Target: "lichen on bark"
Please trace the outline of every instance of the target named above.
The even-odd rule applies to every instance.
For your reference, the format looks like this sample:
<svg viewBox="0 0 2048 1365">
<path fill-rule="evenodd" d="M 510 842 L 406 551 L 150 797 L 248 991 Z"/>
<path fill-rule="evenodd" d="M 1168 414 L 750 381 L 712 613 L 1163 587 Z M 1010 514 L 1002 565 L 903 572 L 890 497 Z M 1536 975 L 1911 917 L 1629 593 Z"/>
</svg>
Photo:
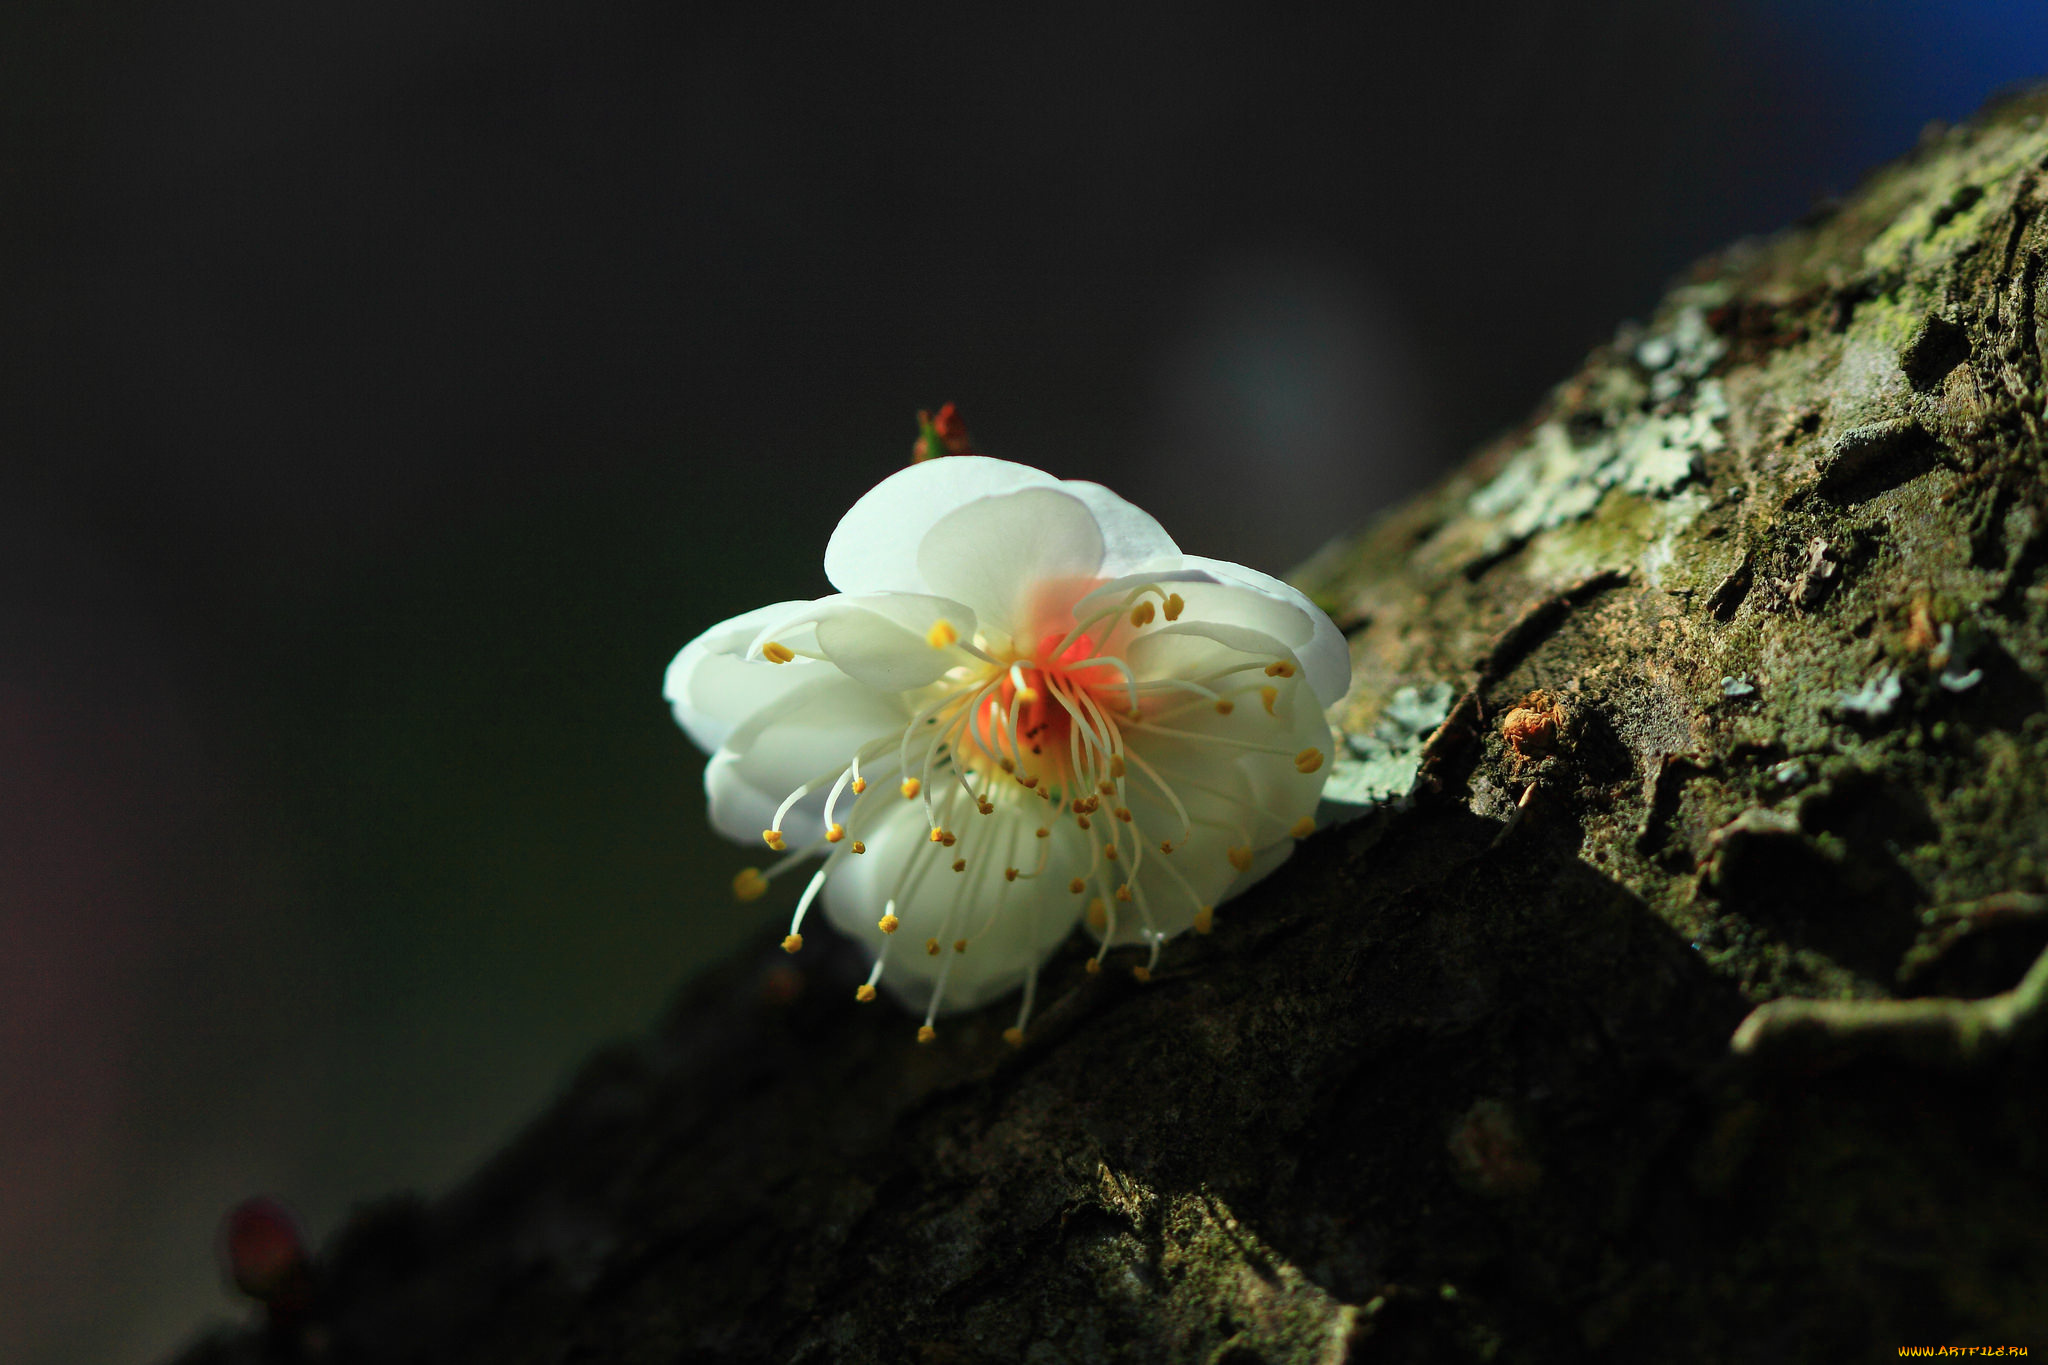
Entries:
<svg viewBox="0 0 2048 1365">
<path fill-rule="evenodd" d="M 1170 951 L 1151 983 L 1084 973 L 1078 944 L 1047 969 L 1044 1012 L 1021 1051 L 1002 1045 L 1003 1006 L 919 1048 L 900 1020 L 851 1004 L 860 966 L 843 947 L 740 961 L 692 987 L 652 1036 L 595 1058 L 560 1104 L 450 1198 L 370 1209 L 323 1253 L 320 1302 L 310 1319 L 196 1345 L 187 1365 L 298 1354 L 399 1361 L 1172 1361 L 1853 1359 L 1916 1343 L 2048 1344 L 2048 1088 L 2040 1046 L 2048 935 L 2048 492 L 2042 435 L 2048 95 L 2030 94 L 1934 137 L 1816 221 L 1703 261 L 1643 327 L 1625 326 L 1529 419 L 1427 495 L 1318 557 L 1301 578 L 1351 636 L 1357 678 L 1340 712 L 1356 788 L 1389 799 L 1305 843 L 1291 864 Z"/>
</svg>

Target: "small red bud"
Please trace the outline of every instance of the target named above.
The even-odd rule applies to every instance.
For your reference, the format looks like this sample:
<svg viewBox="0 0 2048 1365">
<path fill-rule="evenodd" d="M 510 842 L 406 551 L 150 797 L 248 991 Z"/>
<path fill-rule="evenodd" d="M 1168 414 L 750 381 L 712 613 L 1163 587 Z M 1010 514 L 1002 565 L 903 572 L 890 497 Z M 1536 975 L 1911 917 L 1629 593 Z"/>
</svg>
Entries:
<svg viewBox="0 0 2048 1365">
<path fill-rule="evenodd" d="M 311 1298 L 311 1270 L 304 1235 L 296 1219 L 280 1202 L 259 1195 L 234 1206 L 223 1221 L 221 1237 L 222 1257 L 230 1279 L 239 1290 L 264 1304 L 275 1315 L 290 1315 L 304 1310 Z"/>
</svg>

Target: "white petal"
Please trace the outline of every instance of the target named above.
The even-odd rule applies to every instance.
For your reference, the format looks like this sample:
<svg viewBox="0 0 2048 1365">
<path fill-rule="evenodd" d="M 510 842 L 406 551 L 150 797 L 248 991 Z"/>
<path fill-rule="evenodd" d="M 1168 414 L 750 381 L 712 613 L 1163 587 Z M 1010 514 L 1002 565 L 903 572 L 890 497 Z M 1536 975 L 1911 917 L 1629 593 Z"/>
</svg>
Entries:
<svg viewBox="0 0 2048 1365">
<path fill-rule="evenodd" d="M 937 522 L 969 501 L 1026 487 L 1056 484 L 1053 476 L 1025 465 L 979 456 L 950 456 L 933 459 L 897 471 L 860 498 L 841 520 L 828 542 L 823 565 L 829 581 L 843 592 L 899 591 L 918 592 L 930 590 L 918 570 L 918 548 L 926 532 Z"/>
<path fill-rule="evenodd" d="M 886 940 L 876 924 L 893 896 L 899 921 L 881 980 L 884 987 L 913 1010 L 925 1009 L 945 970 L 943 1013 L 972 1009 L 1011 990 L 1058 948 L 1082 913 L 1085 899 L 1067 891 L 1068 883 L 1088 866 L 1087 844 L 1070 823 L 1046 840 L 1048 863 L 1042 876 L 1007 880 L 1008 866 L 1031 872 L 1037 865 L 1042 802 L 1011 790 L 998 796 L 995 815 L 967 813 L 948 823 L 959 838 L 951 849 L 930 843 L 921 802 L 897 802 L 860 830 L 868 853 L 842 861 L 825 886 L 825 909 L 833 924 L 877 954 Z M 927 955 L 926 940 L 939 939 L 940 954 Z M 965 872 L 951 870 L 956 857 L 968 862 Z M 968 939 L 967 952 L 955 953 L 953 942 Z"/>
<path fill-rule="evenodd" d="M 1104 539 L 1093 513 L 1083 501 L 1062 488 L 1038 487 L 976 500 L 954 509 L 925 533 L 917 555 L 921 575 L 932 590 L 972 606 L 983 622 L 1015 637 L 1025 624 L 1024 611 L 1041 585 L 1096 578 L 1103 559 Z"/>
<path fill-rule="evenodd" d="M 1351 673 L 1349 645 L 1326 613 L 1293 587 L 1276 578 L 1238 564 L 1186 555 L 1181 562 L 1186 567 L 1208 570 L 1219 582 L 1253 590 L 1299 613 L 1306 628 L 1297 635 L 1275 634 L 1298 656 L 1311 687 L 1325 706 L 1333 704 L 1348 690 Z"/>
<path fill-rule="evenodd" d="M 832 669 L 814 668 L 805 684 L 760 710 L 732 733 L 705 773 L 714 826 L 730 837 L 756 841 L 768 823 L 755 824 L 760 799 L 770 799 L 769 812 L 795 789 L 821 779 L 829 783 L 864 745 L 901 734 L 908 717 L 903 700 L 851 681 Z M 826 794 L 820 789 L 791 812 L 805 817 L 801 829 L 785 821 L 784 829 L 792 846 L 811 841 Z"/>
<path fill-rule="evenodd" d="M 666 671 L 663 692 L 680 726 L 701 749 L 714 752 L 732 731 L 760 708 L 778 699 L 807 678 L 799 660 L 783 667 L 743 657 L 765 623 L 802 604 L 785 601 L 745 613 L 705 630 L 677 654 Z"/>
<path fill-rule="evenodd" d="M 749 651 L 756 658 L 772 640 L 800 655 L 821 658 L 860 683 L 886 692 L 898 692 L 932 683 L 963 661 L 959 652 L 933 645 L 932 630 L 943 622 L 955 640 L 972 640 L 976 627 L 975 613 L 958 602 L 921 593 L 839 594 L 799 605 L 763 623 Z"/>
<path fill-rule="evenodd" d="M 1100 484 L 1076 480 L 1060 481 L 1059 488 L 1082 501 L 1093 515 L 1102 537 L 1103 551 L 1098 573 L 1112 578 L 1180 555 L 1179 547 L 1152 516 Z"/>
</svg>

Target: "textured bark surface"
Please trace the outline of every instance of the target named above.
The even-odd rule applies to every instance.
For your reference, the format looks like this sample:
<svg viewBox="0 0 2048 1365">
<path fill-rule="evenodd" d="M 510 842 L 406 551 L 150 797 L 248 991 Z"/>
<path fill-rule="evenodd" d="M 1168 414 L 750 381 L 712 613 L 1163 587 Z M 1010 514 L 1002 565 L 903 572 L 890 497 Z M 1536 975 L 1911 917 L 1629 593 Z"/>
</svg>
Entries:
<svg viewBox="0 0 2048 1365">
<path fill-rule="evenodd" d="M 2034 94 L 1935 137 L 1816 222 L 1704 262 L 1644 327 L 1626 327 L 1527 422 L 1430 494 L 1309 566 L 1303 578 L 1351 635 L 1357 667 L 1337 785 L 1387 801 L 1310 839 L 1278 874 L 1218 914 L 1215 934 L 1176 942 L 1149 986 L 1120 971 L 1087 976 L 1075 944 L 1044 975 L 1044 1010 L 1020 1051 L 1000 1041 L 1012 1004 L 953 1022 L 922 1048 L 902 1015 L 852 1004 L 860 964 L 822 939 L 794 962 L 771 949 L 695 985 L 653 1037 L 595 1058 L 564 1101 L 451 1198 L 370 1209 L 325 1250 L 310 1319 L 196 1346 L 183 1360 L 1032 1362 L 1862 1359 L 1920 1343 L 2048 1344 L 2048 956 L 2048 492 L 2042 430 L 2048 200 L 2048 96 Z"/>
</svg>

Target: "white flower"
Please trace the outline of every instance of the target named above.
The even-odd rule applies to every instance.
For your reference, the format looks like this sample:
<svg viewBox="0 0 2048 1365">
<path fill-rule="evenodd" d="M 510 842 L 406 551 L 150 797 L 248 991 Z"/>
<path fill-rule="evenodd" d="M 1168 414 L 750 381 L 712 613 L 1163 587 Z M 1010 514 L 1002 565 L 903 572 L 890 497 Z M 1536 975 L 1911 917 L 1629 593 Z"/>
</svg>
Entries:
<svg viewBox="0 0 2048 1365">
<path fill-rule="evenodd" d="M 668 669 L 664 692 L 685 732 L 712 756 L 705 773 L 712 823 L 731 838 L 764 841 L 785 858 L 734 880 L 746 900 L 801 860 L 825 856 L 799 901 L 784 947 L 798 949 L 803 918 L 822 890 L 827 918 L 875 954 L 863 1001 L 881 985 L 924 1014 L 923 1040 L 940 1011 L 972 1008 L 1022 984 L 1025 996 L 1012 1042 L 1028 1020 L 1037 970 L 1079 921 L 1108 949 L 1131 943 L 1150 950 L 1137 976 L 1147 978 L 1164 941 L 1188 928 L 1208 932 L 1213 906 L 1276 866 L 1313 826 L 1332 738 L 1323 712 L 1348 686 L 1349 650 L 1329 618 L 1288 585 L 1245 567 L 1183 554 L 1151 517 L 1103 487 L 980 456 L 954 456 L 911 466 L 887 478 L 850 509 L 827 544 L 824 568 L 838 595 L 763 607 L 713 627 L 684 648 Z"/>
</svg>

